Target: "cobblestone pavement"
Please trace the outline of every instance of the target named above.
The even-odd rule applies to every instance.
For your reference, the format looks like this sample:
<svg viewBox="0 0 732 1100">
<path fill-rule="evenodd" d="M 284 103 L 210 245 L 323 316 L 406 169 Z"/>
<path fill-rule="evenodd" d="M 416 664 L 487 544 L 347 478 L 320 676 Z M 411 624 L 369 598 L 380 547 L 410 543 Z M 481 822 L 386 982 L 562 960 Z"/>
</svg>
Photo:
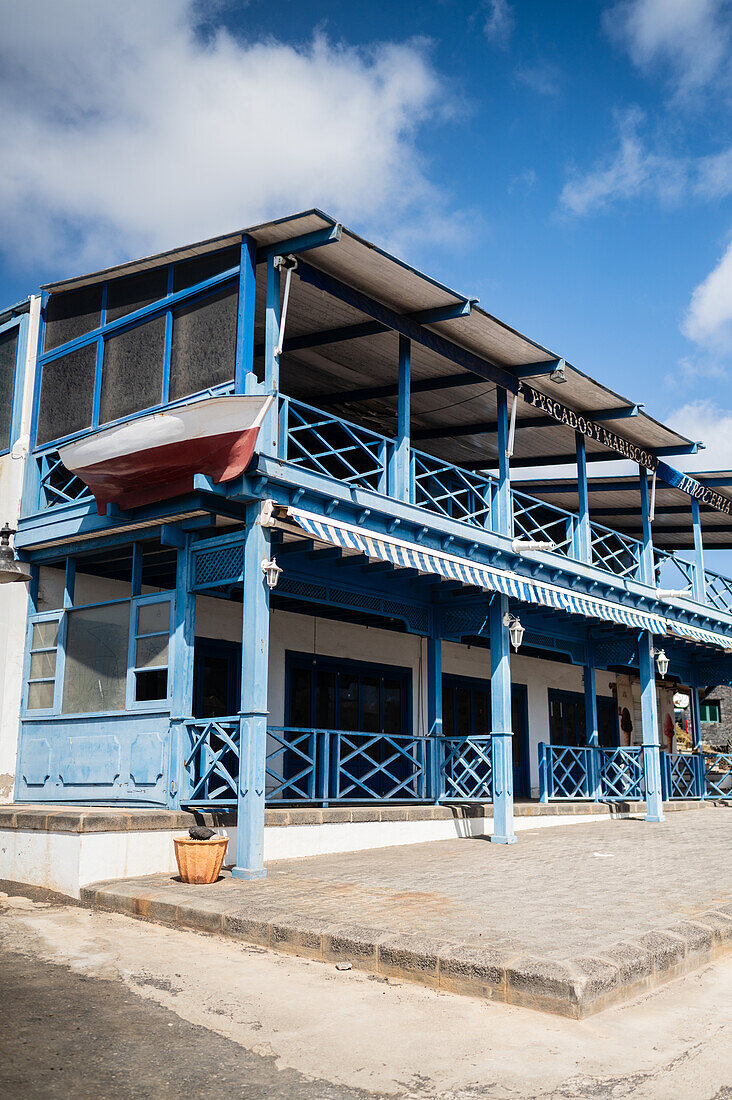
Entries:
<svg viewBox="0 0 732 1100">
<path fill-rule="evenodd" d="M 632 819 L 553 827 L 523 833 L 515 846 L 495 846 L 483 838 L 459 839 L 270 863 L 266 879 L 248 883 L 225 876 L 210 887 L 189 887 L 168 876 L 150 876 L 85 891 L 85 901 L 162 920 L 251 938 L 256 942 L 321 958 L 334 956 L 334 931 L 368 947 L 363 965 L 370 966 L 378 937 L 404 937 L 407 944 L 419 944 L 420 961 L 404 964 L 403 944 L 377 948 L 388 967 L 379 971 L 407 976 L 410 964 L 420 980 L 456 989 L 470 964 L 472 981 L 481 980 L 492 990 L 487 996 L 503 995 L 520 958 L 524 973 L 513 979 L 517 988 L 513 1002 L 529 1004 L 536 994 L 574 1003 L 617 999 L 621 987 L 637 989 L 639 979 L 647 986 L 709 959 L 732 943 L 732 808 L 717 807 L 671 815 L 660 825 Z M 562 961 L 573 964 L 583 959 L 591 965 L 581 969 L 582 989 Z M 451 977 L 441 962 L 450 954 Z M 557 1010 L 584 1013 L 585 1009 L 565 1007 Z M 480 952 L 472 962 L 463 952 Z M 389 950 L 396 969 L 388 970 Z"/>
</svg>

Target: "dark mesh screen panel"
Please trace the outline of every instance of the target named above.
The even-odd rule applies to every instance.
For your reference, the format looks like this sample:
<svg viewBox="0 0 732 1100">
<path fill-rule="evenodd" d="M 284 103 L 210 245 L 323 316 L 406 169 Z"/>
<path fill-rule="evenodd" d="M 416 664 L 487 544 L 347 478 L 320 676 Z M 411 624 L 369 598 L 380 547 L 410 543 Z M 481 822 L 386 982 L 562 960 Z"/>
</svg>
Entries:
<svg viewBox="0 0 732 1100">
<path fill-rule="evenodd" d="M 151 321 L 110 338 L 105 342 L 100 411 L 100 423 L 106 423 L 153 406 L 159 405 L 162 399 L 162 386 L 164 359 L 165 316 L 160 316 Z"/>
<path fill-rule="evenodd" d="M 176 312 L 174 316 L 171 357 L 169 395 L 171 401 L 201 390 L 234 379 L 238 291 L 235 285 Z"/>
<path fill-rule="evenodd" d="M 92 421 L 97 346 L 95 342 L 43 365 L 37 435 L 39 445 L 74 433 L 90 426 Z"/>
<path fill-rule="evenodd" d="M 154 270 L 112 281 L 108 284 L 107 297 L 106 321 L 110 322 L 161 299 L 166 295 L 168 272 L 167 266 Z"/>
<path fill-rule="evenodd" d="M 208 254 L 178 263 L 175 268 L 174 275 L 174 290 L 178 291 L 189 287 L 239 265 L 240 259 L 240 246 L 233 247 Z"/>
<path fill-rule="evenodd" d="M 17 330 L 13 329 L 0 336 L 0 452 L 10 447 L 10 435 L 12 415 L 17 345 Z"/>
<path fill-rule="evenodd" d="M 46 315 L 44 350 L 49 351 L 99 327 L 101 318 L 102 284 L 50 296 L 46 307 Z"/>
</svg>

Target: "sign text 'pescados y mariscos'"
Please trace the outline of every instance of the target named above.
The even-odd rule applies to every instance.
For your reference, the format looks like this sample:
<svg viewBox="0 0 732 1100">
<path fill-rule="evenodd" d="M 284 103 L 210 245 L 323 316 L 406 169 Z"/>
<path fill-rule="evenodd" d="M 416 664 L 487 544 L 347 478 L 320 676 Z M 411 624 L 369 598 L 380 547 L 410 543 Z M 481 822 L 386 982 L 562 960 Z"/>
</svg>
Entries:
<svg viewBox="0 0 732 1100">
<path fill-rule="evenodd" d="M 592 440 L 649 470 L 655 471 L 662 480 L 697 500 L 727 514 L 732 513 L 732 501 L 688 475 L 684 474 L 663 462 L 652 452 L 619 436 L 603 425 L 592 420 L 522 382 L 519 386 L 519 395 L 531 406 L 540 409 L 558 422 L 569 427 Z"/>
</svg>

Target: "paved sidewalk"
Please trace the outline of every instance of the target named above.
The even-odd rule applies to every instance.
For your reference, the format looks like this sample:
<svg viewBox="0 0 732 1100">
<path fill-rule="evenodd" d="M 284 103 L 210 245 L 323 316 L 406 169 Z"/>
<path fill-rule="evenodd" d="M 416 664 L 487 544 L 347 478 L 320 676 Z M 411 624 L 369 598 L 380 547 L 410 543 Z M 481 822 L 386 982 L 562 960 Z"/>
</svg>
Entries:
<svg viewBox="0 0 732 1100">
<path fill-rule="evenodd" d="M 82 892 L 82 902 L 181 926 L 227 935 L 313 958 L 348 961 L 365 970 L 419 981 L 428 985 L 580 1017 L 699 966 L 732 947 L 732 807 L 719 807 L 670 816 L 659 826 L 632 819 L 564 826 L 522 834 L 519 844 L 508 847 L 492 845 L 483 838 L 462 839 L 271 863 L 267 879 L 247 884 L 225 876 L 211 887 L 189 887 L 166 875 L 91 886 Z"/>
</svg>

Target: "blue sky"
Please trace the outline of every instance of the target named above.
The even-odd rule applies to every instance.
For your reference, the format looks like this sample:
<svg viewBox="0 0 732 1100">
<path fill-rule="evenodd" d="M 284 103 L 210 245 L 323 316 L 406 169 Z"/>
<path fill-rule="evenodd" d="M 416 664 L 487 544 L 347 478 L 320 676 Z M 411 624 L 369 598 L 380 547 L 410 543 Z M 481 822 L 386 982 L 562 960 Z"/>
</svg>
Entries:
<svg viewBox="0 0 732 1100">
<path fill-rule="evenodd" d="M 340 3 L 269 0 L 196 5 L 185 0 L 95 0 L 13 0 L 4 8 L 0 60 L 0 139 L 0 302 L 17 301 L 40 283 L 316 204 L 460 291 L 480 298 L 482 306 L 709 446 L 697 467 L 732 467 L 732 10 L 729 0 L 501 0 Z"/>
</svg>

